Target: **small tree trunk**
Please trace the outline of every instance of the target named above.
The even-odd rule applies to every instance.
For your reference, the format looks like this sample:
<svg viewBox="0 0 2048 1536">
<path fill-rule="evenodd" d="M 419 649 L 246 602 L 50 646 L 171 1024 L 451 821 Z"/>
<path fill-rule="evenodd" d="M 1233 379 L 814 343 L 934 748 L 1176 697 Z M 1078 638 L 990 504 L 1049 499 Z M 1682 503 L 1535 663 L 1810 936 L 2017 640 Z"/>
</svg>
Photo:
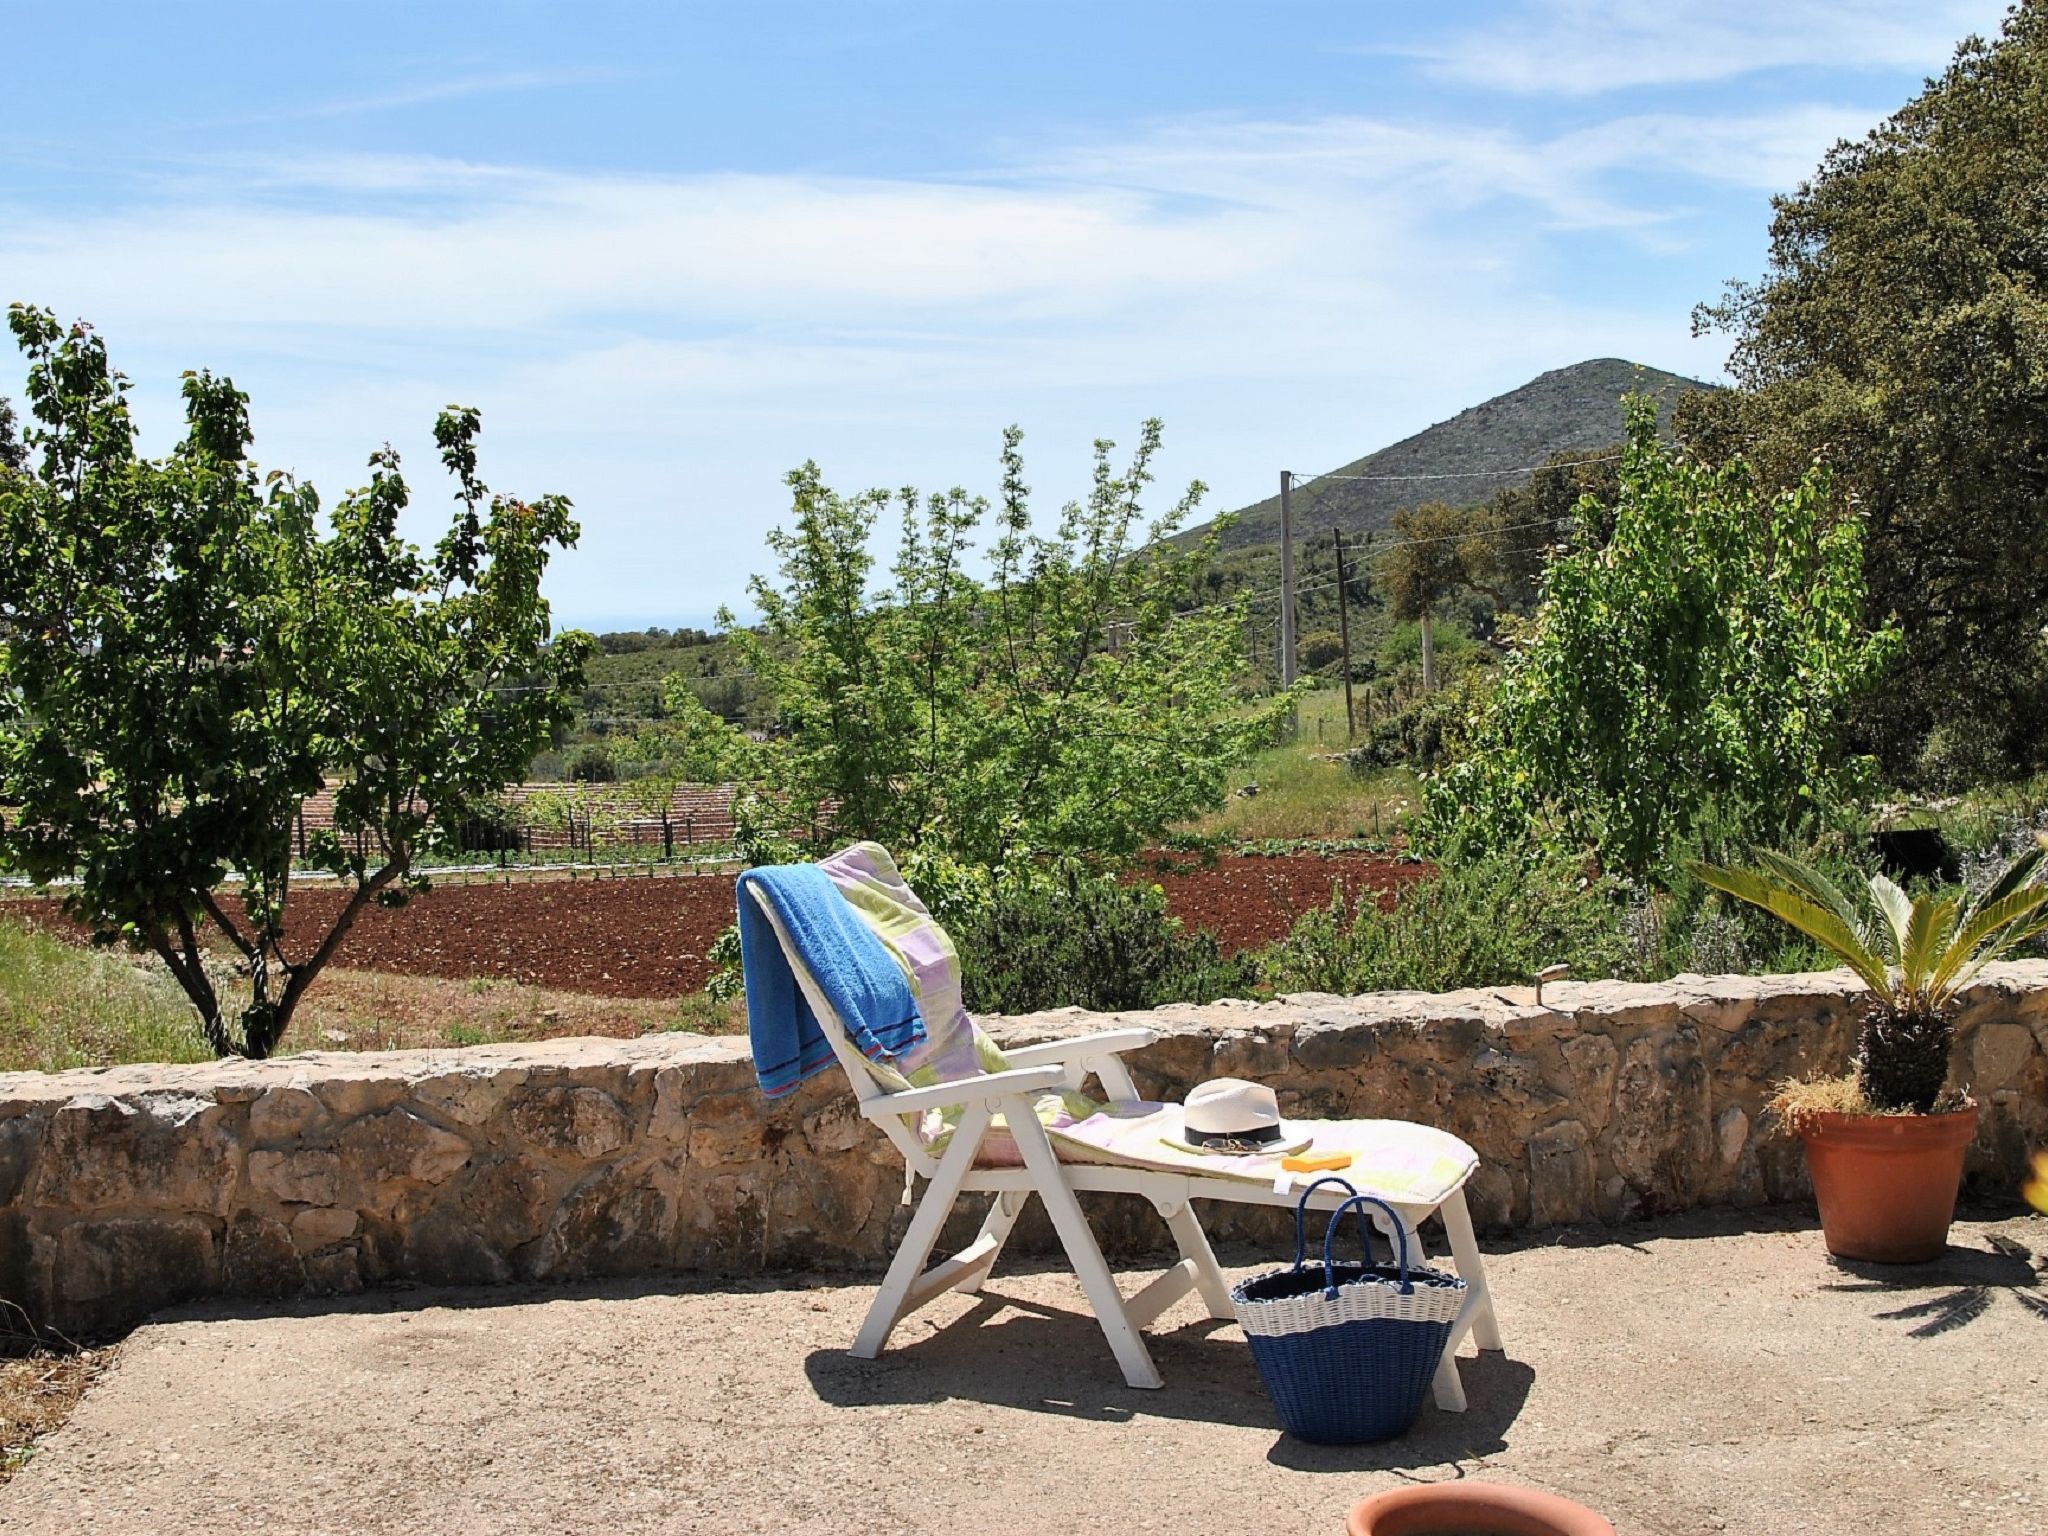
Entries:
<svg viewBox="0 0 2048 1536">
<path fill-rule="evenodd" d="M 1433 616 L 1430 608 L 1425 607 L 1420 615 L 1421 637 L 1422 689 L 1424 695 L 1434 691 L 1436 684 L 1435 651 L 1433 633 Z"/>
</svg>

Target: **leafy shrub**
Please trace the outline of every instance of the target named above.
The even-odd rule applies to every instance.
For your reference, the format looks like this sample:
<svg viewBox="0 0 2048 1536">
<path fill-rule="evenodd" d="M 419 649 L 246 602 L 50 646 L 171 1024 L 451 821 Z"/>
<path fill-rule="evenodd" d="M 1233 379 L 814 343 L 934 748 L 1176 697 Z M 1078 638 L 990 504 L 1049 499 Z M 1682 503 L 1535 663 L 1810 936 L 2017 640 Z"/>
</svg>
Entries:
<svg viewBox="0 0 2048 1536">
<path fill-rule="evenodd" d="M 1244 958 L 1222 956 L 1213 934 L 1191 931 L 1167 913 L 1163 891 L 1156 885 L 1125 884 L 1110 875 L 1075 865 L 1005 871 L 1000 879 L 974 871 L 935 872 L 928 861 L 913 878 L 954 939 L 960 958 L 966 1006 L 975 1013 L 1018 1013 L 1065 1006 L 1112 1010 L 1248 995 L 1256 979 L 1252 965 Z"/>
<path fill-rule="evenodd" d="M 1341 633 L 1333 630 L 1321 630 L 1304 635 L 1299 642 L 1298 655 L 1301 665 L 1310 671 L 1317 672 L 1336 667 L 1343 657 L 1344 648 Z"/>
<path fill-rule="evenodd" d="M 572 781 L 590 783 L 614 783 L 619 777 L 618 764 L 609 750 L 596 744 L 587 744 L 578 750 L 568 763 L 567 774 Z"/>
<path fill-rule="evenodd" d="M 1418 698 L 1396 712 L 1374 721 L 1365 741 L 1345 755 L 1353 769 L 1369 772 L 1405 764 L 1433 772 L 1462 757 L 1469 749 L 1476 717 L 1482 712 L 1496 678 L 1493 671 L 1467 668 L 1460 670 L 1452 684 Z"/>
<path fill-rule="evenodd" d="M 1290 934 L 1257 957 L 1261 980 L 1270 990 L 1351 993 L 1386 990 L 1441 990 L 1529 981 L 1543 967 L 1563 961 L 1579 976 L 1610 976 L 1630 958 L 1622 924 L 1624 890 L 1613 880 L 1589 875 L 1578 861 L 1553 856 L 1533 863 L 1499 856 L 1447 869 L 1436 878 L 1407 889 L 1393 910 L 1383 912 L 1370 894 L 1349 910 L 1340 896 L 1299 920 Z"/>
<path fill-rule="evenodd" d="M 1699 974 L 1762 974 L 1834 967 L 1837 961 L 1768 914 L 1746 904 L 1726 900 L 1692 873 L 1690 865 L 1742 863 L 1752 846 L 1743 829 L 1757 818 L 1744 808 L 1716 800 L 1703 808 L 1693 831 L 1673 844 L 1669 864 L 1655 887 L 1639 887 L 1623 922 L 1632 953 L 1623 974 L 1633 979 L 1656 980 L 1687 972 Z M 1840 883 L 1858 883 L 1876 868 L 1875 861 L 1854 817 L 1814 812 L 1792 842 L 1799 858 Z"/>
</svg>

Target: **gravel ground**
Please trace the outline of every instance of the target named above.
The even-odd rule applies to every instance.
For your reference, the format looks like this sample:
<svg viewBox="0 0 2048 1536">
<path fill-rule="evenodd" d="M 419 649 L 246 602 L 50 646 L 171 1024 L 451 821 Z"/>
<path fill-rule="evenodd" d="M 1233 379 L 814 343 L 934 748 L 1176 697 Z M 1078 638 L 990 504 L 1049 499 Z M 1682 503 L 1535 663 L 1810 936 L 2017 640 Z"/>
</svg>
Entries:
<svg viewBox="0 0 2048 1536">
<path fill-rule="evenodd" d="M 999 1272 L 982 1301 L 950 1296 L 910 1321 L 879 1363 L 844 1355 L 869 1291 L 840 1281 L 386 1293 L 324 1308 L 190 1309 L 139 1329 L 80 1407 L 0 1496 L 0 1527 L 11 1533 L 434 1533 L 1075 1531 L 1335 1535 L 1355 1498 L 1398 1482 L 1477 1477 L 1539 1484 L 1604 1509 L 1628 1536 L 1857 1532 L 2041 1536 L 2048 1518 L 2048 1219 L 1960 1223 L 1944 1261 L 1898 1272 L 1830 1264 L 1811 1225 L 1789 1214 L 1749 1213 L 1501 1248 L 1489 1260 L 1510 1349 L 1464 1365 L 1472 1411 L 1459 1417 L 1427 1408 L 1415 1432 L 1387 1447 L 1311 1448 L 1278 1434 L 1238 1331 L 1179 1308 L 1154 1333 L 1164 1391 L 1126 1390 L 1064 1272 Z"/>
</svg>

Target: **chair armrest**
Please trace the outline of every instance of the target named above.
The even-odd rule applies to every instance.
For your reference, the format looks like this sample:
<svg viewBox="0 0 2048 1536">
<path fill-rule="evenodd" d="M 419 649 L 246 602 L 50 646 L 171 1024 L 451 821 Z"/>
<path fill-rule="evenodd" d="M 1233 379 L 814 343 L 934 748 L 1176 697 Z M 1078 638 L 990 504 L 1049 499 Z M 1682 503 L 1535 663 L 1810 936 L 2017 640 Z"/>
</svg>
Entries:
<svg viewBox="0 0 2048 1536">
<path fill-rule="evenodd" d="M 977 1100 L 1016 1094 L 1056 1091 L 1066 1085 L 1065 1069 L 1055 1064 L 984 1074 L 945 1083 L 882 1094 L 861 1102 L 860 1109 L 867 1118 L 874 1119 L 967 1103 Z"/>
<path fill-rule="evenodd" d="M 1013 1066 L 1021 1068 L 1068 1063 L 1106 1055 L 1115 1056 L 1149 1045 L 1157 1039 L 1157 1031 L 1146 1027 L 1134 1027 L 1018 1048 L 1004 1048 L 1004 1056 Z"/>
</svg>

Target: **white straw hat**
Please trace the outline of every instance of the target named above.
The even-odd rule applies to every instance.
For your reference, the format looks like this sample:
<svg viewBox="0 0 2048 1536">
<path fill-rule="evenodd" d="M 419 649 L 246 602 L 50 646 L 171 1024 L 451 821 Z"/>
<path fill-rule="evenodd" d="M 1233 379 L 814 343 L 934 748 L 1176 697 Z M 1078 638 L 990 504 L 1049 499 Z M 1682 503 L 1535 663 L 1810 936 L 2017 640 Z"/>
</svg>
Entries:
<svg viewBox="0 0 2048 1536">
<path fill-rule="evenodd" d="M 1193 1147 L 1235 1152 L 1262 1151 L 1280 1145 L 1285 1135 L 1274 1091 L 1266 1085 L 1233 1078 L 1219 1078 L 1199 1084 L 1187 1094 L 1183 1107 L 1183 1129 L 1186 1142 Z"/>
</svg>

